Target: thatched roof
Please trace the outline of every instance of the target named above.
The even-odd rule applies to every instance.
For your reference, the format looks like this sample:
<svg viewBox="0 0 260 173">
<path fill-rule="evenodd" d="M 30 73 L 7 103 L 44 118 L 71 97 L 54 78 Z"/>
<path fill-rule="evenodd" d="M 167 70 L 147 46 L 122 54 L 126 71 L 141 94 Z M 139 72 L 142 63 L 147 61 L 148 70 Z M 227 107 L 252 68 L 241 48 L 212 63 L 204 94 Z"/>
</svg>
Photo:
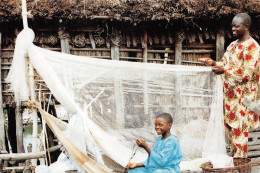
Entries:
<svg viewBox="0 0 260 173">
<path fill-rule="evenodd" d="M 233 15 L 240 12 L 246 12 L 254 16 L 258 16 L 260 13 L 260 4 L 259 0 L 186 0 L 27 0 L 27 8 L 31 13 L 33 19 L 74 19 L 80 19 L 82 18 L 87 19 L 100 18 L 122 20 L 142 21 L 161 20 L 165 20 L 196 17 L 197 18 L 216 18 Z M 21 0 L 2 0 L 0 3 L 0 22 L 14 20 L 21 20 Z"/>
</svg>

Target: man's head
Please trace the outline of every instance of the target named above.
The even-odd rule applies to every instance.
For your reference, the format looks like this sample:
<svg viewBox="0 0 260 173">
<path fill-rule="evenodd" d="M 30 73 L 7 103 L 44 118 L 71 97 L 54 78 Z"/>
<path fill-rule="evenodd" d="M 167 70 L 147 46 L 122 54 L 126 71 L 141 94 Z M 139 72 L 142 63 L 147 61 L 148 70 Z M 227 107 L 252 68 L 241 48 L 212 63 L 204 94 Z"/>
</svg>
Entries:
<svg viewBox="0 0 260 173">
<path fill-rule="evenodd" d="M 251 26 L 251 17 L 246 13 L 240 13 L 238 14 L 233 18 L 232 23 L 232 31 L 234 36 L 238 38 L 242 37 L 243 36 L 247 33 L 248 33 Z"/>
<path fill-rule="evenodd" d="M 163 114 L 159 114 L 156 118 L 155 123 L 155 129 L 158 135 L 162 135 L 164 134 L 171 129 L 173 121 L 172 116 L 168 113 L 161 113 Z"/>
</svg>

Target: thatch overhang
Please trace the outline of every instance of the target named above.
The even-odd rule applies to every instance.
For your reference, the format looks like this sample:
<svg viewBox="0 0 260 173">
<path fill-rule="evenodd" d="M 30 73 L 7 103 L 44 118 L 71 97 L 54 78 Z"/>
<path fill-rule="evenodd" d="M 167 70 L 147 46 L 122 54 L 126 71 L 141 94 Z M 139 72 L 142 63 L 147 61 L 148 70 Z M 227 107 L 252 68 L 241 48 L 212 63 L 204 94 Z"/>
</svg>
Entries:
<svg viewBox="0 0 260 173">
<path fill-rule="evenodd" d="M 192 18 L 219 18 L 227 16 L 232 16 L 237 13 L 242 12 L 246 12 L 254 16 L 259 17 L 260 13 L 260 0 L 181 0 L 27 0 L 27 5 L 28 11 L 32 14 L 31 19 L 44 19 L 48 20 L 59 19 L 71 20 L 80 19 L 87 19 L 102 18 L 112 20 L 146 21 L 179 19 Z M 5 22 L 10 21 L 21 20 L 21 0 L 2 0 L 0 3 L 0 22 Z"/>
</svg>

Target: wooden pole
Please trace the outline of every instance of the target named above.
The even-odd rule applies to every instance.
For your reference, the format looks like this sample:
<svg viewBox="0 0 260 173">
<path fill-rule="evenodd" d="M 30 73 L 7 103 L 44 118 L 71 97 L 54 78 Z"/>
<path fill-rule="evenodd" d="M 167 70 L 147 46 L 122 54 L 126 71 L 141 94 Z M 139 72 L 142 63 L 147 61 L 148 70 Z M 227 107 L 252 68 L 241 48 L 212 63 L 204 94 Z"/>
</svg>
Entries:
<svg viewBox="0 0 260 173">
<path fill-rule="evenodd" d="M 23 24 L 24 29 L 28 28 L 27 12 L 26 0 L 22 0 L 22 10 Z"/>
<path fill-rule="evenodd" d="M 175 82 L 175 108 L 174 119 L 174 123 L 179 123 L 181 121 L 182 113 L 182 108 L 181 99 L 182 95 L 181 91 L 182 85 L 181 76 L 180 72 L 175 72 L 175 79 L 176 77 Z"/>
<path fill-rule="evenodd" d="M 173 123 L 177 123 L 180 122 L 181 117 L 182 113 L 181 96 L 181 91 L 182 85 L 181 76 L 179 72 L 176 72 L 175 75 L 175 107 L 176 105 L 174 120 L 176 121 Z M 183 31 L 179 31 L 175 36 L 175 64 L 181 65 L 182 61 L 182 43 L 185 38 L 185 35 Z"/>
<path fill-rule="evenodd" d="M 217 31 L 216 46 L 216 61 L 220 61 L 221 60 L 223 56 L 225 51 L 224 48 L 225 41 L 224 34 L 224 29 L 222 26 L 220 29 L 219 27 Z"/>
<path fill-rule="evenodd" d="M 143 93 L 145 95 L 143 96 L 144 102 L 144 113 L 146 118 L 147 116 L 148 121 L 147 121 L 148 123 L 144 125 L 146 126 L 149 126 L 152 120 L 152 118 L 153 117 L 149 116 L 149 106 L 148 108 L 149 103 L 148 86 L 147 75 L 148 75 L 146 71 L 144 74 Z M 148 55 L 148 43 L 147 45 L 148 40 L 148 36 L 147 31 L 144 25 L 144 34 L 142 42 L 143 54 L 143 62 L 146 63 L 149 61 L 147 59 Z"/>
<path fill-rule="evenodd" d="M 119 32 L 116 28 L 114 31 L 114 32 L 111 37 L 111 46 L 112 44 L 111 49 L 111 59 L 114 60 L 119 60 L 119 50 L 120 40 L 121 42 Z"/>
<path fill-rule="evenodd" d="M 19 99 L 16 103 L 15 115 L 16 123 L 16 131 L 17 147 L 17 153 L 24 153 L 25 151 L 24 152 L 23 137 L 23 123 L 21 111 L 21 103 Z"/>
<path fill-rule="evenodd" d="M 148 39 L 147 35 L 147 31 L 145 27 L 144 28 L 144 34 L 142 43 L 143 51 L 143 62 L 146 63 L 147 63 L 147 58 L 148 52 L 147 39 L 148 41 L 147 37 Z"/>
<path fill-rule="evenodd" d="M 6 151 L 5 140 L 5 131 L 4 120 L 3 107 L 2 92 L 2 80 L 1 69 L 2 71 L 1 65 L 2 57 L 0 60 L 0 76 L 1 80 L 0 95 L 0 151 Z M 0 57 L 1 55 L 1 48 L 2 38 L 2 34 L 0 31 Z"/>
<path fill-rule="evenodd" d="M 60 39 L 61 47 L 61 52 L 64 53 L 70 54 L 70 48 L 68 38 L 69 38 L 69 34 L 66 32 L 65 27 L 60 27 L 58 33 Z"/>
<path fill-rule="evenodd" d="M 125 124 L 125 120 L 124 111 L 125 107 L 124 100 L 124 95 L 122 86 L 122 82 L 120 78 L 120 71 L 117 70 L 115 73 L 114 84 L 115 93 L 116 111 L 116 121 L 118 125 L 118 128 L 124 128 Z M 117 29 L 115 29 L 113 36 L 111 39 L 111 56 L 112 60 L 115 60 L 119 61 L 119 51 L 120 37 L 119 33 Z"/>
<path fill-rule="evenodd" d="M 37 114 L 35 109 L 33 109 L 31 114 L 33 118 L 33 124 L 32 141 L 32 153 L 36 153 L 37 151 L 37 142 L 38 126 L 38 121 L 37 121 L 38 119 Z M 29 63 L 29 78 L 30 88 L 30 92 L 31 100 L 35 102 L 36 101 L 35 92 L 34 74 L 34 69 L 30 61 Z M 32 165 L 35 166 L 37 165 L 37 161 L 36 159 L 32 159 Z"/>
<path fill-rule="evenodd" d="M 177 34 L 175 36 L 175 64 L 180 65 L 181 65 L 182 61 L 182 43 L 185 37 L 185 36 L 184 32 L 180 31 L 181 32 L 177 32 Z"/>
<path fill-rule="evenodd" d="M 111 59 L 114 60 L 119 60 L 119 47 L 114 45 L 112 46 L 111 47 Z"/>
<path fill-rule="evenodd" d="M 46 136 L 45 130 L 46 130 L 45 126 L 46 124 L 43 117 L 42 118 L 42 134 L 41 138 L 42 137 L 41 139 L 43 143 L 43 150 L 46 154 L 46 143 L 45 136 L 46 138 L 45 134 Z M 40 106 L 42 107 L 41 102 L 42 104 L 42 100 L 41 95 L 42 95 L 41 90 L 41 86 L 42 86 L 40 83 L 39 89 L 39 93 L 38 97 Z M 40 161 L 40 165 L 45 165 L 46 162 L 47 164 L 47 159 L 41 158 Z"/>
<path fill-rule="evenodd" d="M 31 153 L 20 153 L 4 154 L 0 154 L 0 159 L 5 160 L 11 161 L 20 160 L 26 160 L 31 159 L 44 158 L 46 157 L 45 152 L 46 151 L 39 151 L 41 152 Z M 51 152 L 57 151 L 62 146 L 58 145 L 53 147 L 52 147 L 48 150 Z"/>
</svg>

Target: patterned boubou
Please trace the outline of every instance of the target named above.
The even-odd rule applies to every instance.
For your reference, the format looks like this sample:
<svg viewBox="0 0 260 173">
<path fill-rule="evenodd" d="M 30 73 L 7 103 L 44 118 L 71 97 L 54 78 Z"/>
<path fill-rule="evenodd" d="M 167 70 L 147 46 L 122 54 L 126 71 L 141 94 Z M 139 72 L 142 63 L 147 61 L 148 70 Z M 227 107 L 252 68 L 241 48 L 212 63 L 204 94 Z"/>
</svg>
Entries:
<svg viewBox="0 0 260 173">
<path fill-rule="evenodd" d="M 249 128 L 257 128 L 259 125 L 259 116 L 251 112 L 243 105 L 242 101 L 247 99 L 256 102 L 258 87 L 257 83 L 259 80 L 259 62 L 258 64 L 260 53 L 259 55 L 260 49 L 259 45 L 251 36 L 245 41 L 238 45 L 236 41 L 232 42 L 228 47 L 221 61 L 216 64 L 220 66 L 223 66 L 224 70 L 223 80 L 224 82 L 224 102 L 225 106 L 224 119 L 227 126 L 231 127 L 230 131 L 232 138 L 232 143 L 234 151 L 235 152 L 234 157 L 247 157 L 247 153 L 248 131 Z"/>
</svg>

